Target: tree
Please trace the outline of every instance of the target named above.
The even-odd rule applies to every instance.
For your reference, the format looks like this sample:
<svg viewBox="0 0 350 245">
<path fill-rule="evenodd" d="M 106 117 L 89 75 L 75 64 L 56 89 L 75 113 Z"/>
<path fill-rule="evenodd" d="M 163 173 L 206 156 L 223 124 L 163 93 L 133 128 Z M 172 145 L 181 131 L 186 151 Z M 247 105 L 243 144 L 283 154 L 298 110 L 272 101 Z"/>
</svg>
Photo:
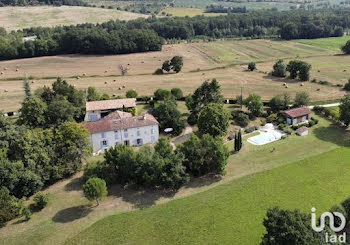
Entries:
<svg viewBox="0 0 350 245">
<path fill-rule="evenodd" d="M 273 112 L 279 112 L 285 108 L 284 105 L 284 101 L 283 103 L 282 97 L 281 95 L 277 95 L 273 97 L 269 102 L 269 106 Z"/>
<path fill-rule="evenodd" d="M 285 24 L 281 27 L 280 34 L 282 39 L 289 40 L 297 38 L 299 36 L 298 29 L 297 25 L 296 24 L 292 22 L 289 22 Z"/>
<path fill-rule="evenodd" d="M 184 97 L 183 94 L 182 90 L 179 88 L 173 88 L 171 89 L 171 93 L 176 99 L 180 99 Z"/>
<path fill-rule="evenodd" d="M 137 98 L 138 95 L 136 91 L 132 89 L 130 91 L 129 89 L 126 93 L 126 97 L 129 98 Z"/>
<path fill-rule="evenodd" d="M 23 209 L 23 201 L 18 199 L 15 197 L 10 195 L 9 191 L 6 187 L 2 186 L 0 188 L 0 225 L 2 225 L 11 220 L 19 216 L 21 213 Z"/>
<path fill-rule="evenodd" d="M 255 62 L 251 62 L 248 64 L 248 68 L 250 71 L 254 71 L 256 68 L 256 63 Z"/>
<path fill-rule="evenodd" d="M 285 77 L 286 75 L 286 67 L 283 60 L 279 59 L 281 60 L 279 60 L 275 63 L 273 67 L 272 76 L 281 77 Z"/>
<path fill-rule="evenodd" d="M 86 129 L 82 127 L 78 124 L 74 122 L 65 122 L 60 125 L 56 130 L 54 139 L 55 143 L 56 165 L 54 169 L 53 168 L 54 174 L 53 179 L 58 179 L 75 173 L 81 168 L 82 160 L 85 157 L 90 153 L 90 149 L 89 134 Z"/>
<path fill-rule="evenodd" d="M 94 87 L 89 86 L 87 92 L 87 101 L 96 101 L 100 100 L 100 96 L 96 88 Z"/>
<path fill-rule="evenodd" d="M 30 99 L 32 96 L 31 90 L 30 87 L 29 82 L 26 78 L 24 81 L 24 85 L 25 95 L 26 96 L 25 99 L 26 100 Z"/>
<path fill-rule="evenodd" d="M 343 48 L 341 48 L 344 54 L 350 54 L 350 40 L 348 40 L 344 46 L 341 47 Z"/>
<path fill-rule="evenodd" d="M 296 95 L 294 103 L 295 106 L 299 107 L 303 106 L 307 106 L 308 105 L 310 100 L 309 95 L 305 92 L 298 92 Z"/>
<path fill-rule="evenodd" d="M 33 128 L 38 127 L 44 127 L 46 124 L 46 114 L 48 110 L 48 108 L 45 102 L 44 102 L 39 98 L 29 98 L 22 103 L 22 106 L 20 110 L 19 123 L 22 124 L 26 125 Z"/>
<path fill-rule="evenodd" d="M 171 70 L 171 65 L 169 60 L 166 60 L 162 65 L 162 70 L 164 70 L 168 72 Z"/>
<path fill-rule="evenodd" d="M 163 89 L 158 89 L 154 92 L 154 96 L 156 100 L 163 100 L 171 98 L 171 92 L 167 90 Z"/>
<path fill-rule="evenodd" d="M 263 110 L 263 104 L 259 95 L 254 94 L 250 94 L 245 101 L 245 104 L 248 109 L 253 116 L 259 116 L 262 114 Z"/>
<path fill-rule="evenodd" d="M 291 61 L 290 61 L 286 68 L 286 70 L 290 73 L 290 77 L 291 79 L 295 79 L 297 77 L 302 81 L 308 81 L 310 76 L 311 65 L 305 62 L 297 60 L 293 60 Z"/>
<path fill-rule="evenodd" d="M 350 94 L 347 94 L 341 99 L 339 109 L 340 107 L 340 120 L 344 122 L 347 127 L 350 123 Z"/>
<path fill-rule="evenodd" d="M 183 153 L 185 158 L 184 163 L 187 172 L 195 176 L 200 176 L 204 175 L 208 173 L 212 173 L 223 174 L 226 166 L 229 155 L 229 151 L 221 138 L 215 138 L 210 135 L 206 134 L 200 138 L 193 134 L 191 134 L 190 139 L 181 144 L 177 147 L 177 151 Z"/>
<path fill-rule="evenodd" d="M 282 96 L 284 98 L 282 99 L 283 105 L 283 109 L 287 109 L 290 105 L 291 103 L 291 99 L 290 95 L 286 92 L 284 92 Z"/>
<path fill-rule="evenodd" d="M 215 137 L 216 136 L 224 136 L 227 132 L 227 131 L 229 124 L 229 117 L 230 117 L 229 113 L 224 107 L 222 104 L 218 104 L 212 103 L 204 107 L 201 111 L 198 118 L 198 127 L 201 134 L 209 134 Z"/>
<path fill-rule="evenodd" d="M 153 115 L 155 116 L 158 121 L 160 125 L 160 129 L 163 130 L 166 128 L 171 128 L 173 129 L 172 133 L 175 135 L 179 135 L 182 131 L 184 129 L 185 125 L 181 118 L 181 114 L 179 110 L 177 108 L 176 102 L 172 100 L 167 100 L 163 102 L 165 103 L 160 103 L 153 111 Z"/>
<path fill-rule="evenodd" d="M 242 139 L 241 130 L 239 130 L 238 134 L 235 134 L 234 142 L 234 146 L 235 152 L 239 152 L 241 150 L 242 146 Z"/>
<path fill-rule="evenodd" d="M 210 103 L 222 103 L 223 101 L 223 97 L 221 93 L 221 89 L 216 79 L 213 79 L 210 83 L 206 81 L 198 88 L 196 90 L 193 95 L 187 97 L 186 100 L 186 105 L 189 110 L 190 110 L 191 114 L 189 118 L 195 124 L 198 118 L 199 113 L 202 109 L 204 107 Z"/>
<path fill-rule="evenodd" d="M 50 104 L 49 104 L 47 112 L 47 119 L 49 124 L 54 125 L 59 125 L 65 122 L 70 121 L 74 121 L 75 116 L 77 113 L 77 108 L 69 102 L 66 98 L 62 98 L 58 96 L 54 98 Z"/>
<path fill-rule="evenodd" d="M 95 200 L 97 204 L 98 206 L 100 201 L 108 194 L 106 183 L 103 179 L 97 178 L 91 178 L 83 185 L 83 189 L 85 197 L 90 201 Z"/>
<path fill-rule="evenodd" d="M 315 244 L 324 244 L 319 242 L 319 234 L 311 229 L 310 223 L 311 217 L 308 215 L 301 213 L 297 210 L 291 211 L 287 210 L 283 210 L 277 207 L 268 210 L 263 222 L 267 233 L 263 236 L 261 244 L 264 245 L 294 244 L 302 245 Z"/>
<path fill-rule="evenodd" d="M 173 70 L 177 73 L 178 73 L 182 70 L 183 64 L 183 58 L 180 56 L 175 56 L 171 59 L 170 64 Z"/>
</svg>

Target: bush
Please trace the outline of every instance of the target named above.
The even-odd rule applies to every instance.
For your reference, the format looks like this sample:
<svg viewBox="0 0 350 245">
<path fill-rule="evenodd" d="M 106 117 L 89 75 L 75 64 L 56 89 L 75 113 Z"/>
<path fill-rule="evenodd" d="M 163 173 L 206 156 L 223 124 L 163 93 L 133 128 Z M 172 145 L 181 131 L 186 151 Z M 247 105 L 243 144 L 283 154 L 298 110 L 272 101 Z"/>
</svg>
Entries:
<svg viewBox="0 0 350 245">
<path fill-rule="evenodd" d="M 276 120 L 277 116 L 277 114 L 272 114 L 270 115 L 266 118 L 266 120 L 269 124 L 270 123 L 274 122 Z"/>
<path fill-rule="evenodd" d="M 315 122 L 311 120 L 310 120 L 308 124 L 308 127 L 311 127 L 315 125 Z"/>
<path fill-rule="evenodd" d="M 27 221 L 30 220 L 32 214 L 29 208 L 27 207 L 25 207 L 22 212 L 22 213 L 25 217 L 26 222 Z"/>
<path fill-rule="evenodd" d="M 38 192 L 34 197 L 35 207 L 41 210 L 45 207 L 46 207 L 49 201 L 49 199 L 48 194 L 44 194 L 43 192 Z"/>
<path fill-rule="evenodd" d="M 348 91 L 350 91 L 350 78 L 347 83 L 344 85 L 344 89 Z"/>
<path fill-rule="evenodd" d="M 126 93 L 126 97 L 129 98 L 136 98 L 138 95 L 136 91 L 132 89 L 128 90 Z"/>
<path fill-rule="evenodd" d="M 234 119 L 237 124 L 242 127 L 246 127 L 248 125 L 250 120 L 249 121 L 249 116 L 243 113 L 239 113 Z"/>
<path fill-rule="evenodd" d="M 298 125 L 294 125 L 293 124 L 292 129 L 295 130 L 299 129 L 299 126 Z"/>
<path fill-rule="evenodd" d="M 345 211 L 346 215 L 346 219 L 349 219 L 350 213 L 350 198 L 348 198 L 341 203 L 341 204 Z"/>
<path fill-rule="evenodd" d="M 193 125 L 192 126 L 196 124 L 197 123 L 197 119 L 196 115 L 192 114 L 191 113 L 187 119 L 187 123 L 188 121 L 189 125 Z"/>
<path fill-rule="evenodd" d="M 173 88 L 171 89 L 171 93 L 176 99 L 180 99 L 183 98 L 183 93 L 181 89 L 179 88 Z"/>
<path fill-rule="evenodd" d="M 248 64 L 248 68 L 250 71 L 254 71 L 256 69 L 256 65 L 255 62 L 251 62 Z"/>
</svg>

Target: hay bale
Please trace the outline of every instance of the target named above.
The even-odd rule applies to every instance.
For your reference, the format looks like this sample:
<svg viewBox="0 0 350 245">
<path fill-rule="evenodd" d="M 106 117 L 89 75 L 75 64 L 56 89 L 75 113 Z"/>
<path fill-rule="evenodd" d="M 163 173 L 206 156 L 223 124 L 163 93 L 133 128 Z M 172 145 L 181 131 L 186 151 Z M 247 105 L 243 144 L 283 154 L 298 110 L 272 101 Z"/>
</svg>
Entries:
<svg viewBox="0 0 350 245">
<path fill-rule="evenodd" d="M 17 68 L 16 71 L 17 72 L 20 70 Z"/>
<path fill-rule="evenodd" d="M 7 66 L 6 68 L 5 66 L 4 70 L 8 70 Z"/>
<path fill-rule="evenodd" d="M 285 88 L 288 88 L 288 85 L 286 85 Z"/>
<path fill-rule="evenodd" d="M 283 86 L 287 86 L 287 84 L 285 83 L 283 83 Z"/>
<path fill-rule="evenodd" d="M 301 83 L 300 86 L 304 86 L 304 83 Z"/>
<path fill-rule="evenodd" d="M 107 82 L 104 82 L 104 84 L 107 84 Z"/>
<path fill-rule="evenodd" d="M 320 91 L 320 88 L 318 88 L 317 91 Z"/>
<path fill-rule="evenodd" d="M 86 76 L 86 73 L 83 73 L 83 76 Z"/>
<path fill-rule="evenodd" d="M 4 92 L 8 92 L 7 88 L 6 90 L 5 88 Z"/>
<path fill-rule="evenodd" d="M 32 84 L 36 83 L 34 82 L 36 81 L 31 81 Z"/>
<path fill-rule="evenodd" d="M 1 72 L 1 75 L 5 74 L 3 73 L 5 72 Z"/>
<path fill-rule="evenodd" d="M 127 86 L 123 85 L 122 88 L 125 88 Z"/>
<path fill-rule="evenodd" d="M 123 88 L 119 87 L 118 90 L 121 90 Z"/>
<path fill-rule="evenodd" d="M 116 82 L 115 78 L 113 81 L 114 82 Z"/>
<path fill-rule="evenodd" d="M 115 97 L 116 95 L 117 94 L 112 94 L 112 97 Z"/>
<path fill-rule="evenodd" d="M 108 71 L 109 70 L 105 70 L 104 73 L 107 73 Z"/>
</svg>

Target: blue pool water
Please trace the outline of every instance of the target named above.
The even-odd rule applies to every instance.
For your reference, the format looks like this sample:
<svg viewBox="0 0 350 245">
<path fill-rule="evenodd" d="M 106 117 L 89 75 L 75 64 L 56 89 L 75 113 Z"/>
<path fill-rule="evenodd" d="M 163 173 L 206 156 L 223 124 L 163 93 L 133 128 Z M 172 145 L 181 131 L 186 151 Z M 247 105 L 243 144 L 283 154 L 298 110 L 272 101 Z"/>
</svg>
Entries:
<svg viewBox="0 0 350 245">
<path fill-rule="evenodd" d="M 261 145 L 272 142 L 276 140 L 277 140 L 275 136 L 271 133 L 261 133 L 260 135 L 254 136 L 248 139 L 248 141 L 252 143 L 257 145 Z"/>
</svg>

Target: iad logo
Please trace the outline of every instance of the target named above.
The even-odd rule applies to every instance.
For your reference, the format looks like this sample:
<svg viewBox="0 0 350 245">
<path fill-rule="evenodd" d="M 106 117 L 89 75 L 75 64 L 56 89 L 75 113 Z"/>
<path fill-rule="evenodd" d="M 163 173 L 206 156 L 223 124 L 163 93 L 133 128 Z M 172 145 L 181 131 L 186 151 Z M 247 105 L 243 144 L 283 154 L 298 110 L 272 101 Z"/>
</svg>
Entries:
<svg viewBox="0 0 350 245">
<path fill-rule="evenodd" d="M 344 229 L 346 224 L 346 220 L 343 214 L 338 212 L 326 212 L 322 213 L 321 217 L 320 218 L 320 224 L 318 227 L 316 224 L 316 216 L 315 211 L 316 213 L 316 208 L 313 207 L 311 210 L 312 211 L 311 218 L 312 227 L 314 231 L 319 232 L 323 231 L 325 227 L 325 220 L 327 216 L 329 220 L 329 225 L 332 230 L 337 233 L 338 232 L 342 231 Z M 344 243 L 346 242 L 346 233 L 341 234 L 338 236 L 334 234 L 335 235 L 329 235 L 326 231 L 325 236 L 325 240 L 328 244 L 328 242 L 335 243 L 335 242 Z M 334 216 L 338 217 L 341 221 L 341 223 L 339 227 L 335 227 L 334 222 Z"/>
</svg>

